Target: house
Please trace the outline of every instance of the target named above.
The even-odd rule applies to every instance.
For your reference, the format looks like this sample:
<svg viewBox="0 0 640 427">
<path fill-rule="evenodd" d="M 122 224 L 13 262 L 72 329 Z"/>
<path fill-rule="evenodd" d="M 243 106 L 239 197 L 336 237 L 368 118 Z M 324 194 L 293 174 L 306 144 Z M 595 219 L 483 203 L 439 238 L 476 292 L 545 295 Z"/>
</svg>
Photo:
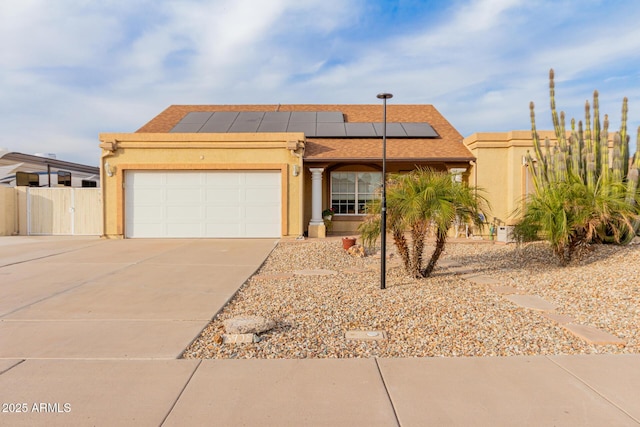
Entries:
<svg viewBox="0 0 640 427">
<path fill-rule="evenodd" d="M 522 208 L 526 196 L 533 193 L 534 189 L 532 174 L 526 161 L 526 156 L 529 152 L 535 160 L 535 154 L 531 131 L 519 130 L 504 132 L 485 132 L 475 133 L 465 138 L 464 143 L 476 159 L 469 171 L 469 184 L 484 188 L 486 197 L 491 206 L 492 216 L 488 221 L 501 225 L 510 226 L 516 223 L 518 217 L 517 212 Z M 557 144 L 557 138 L 554 131 L 543 130 L 538 132 L 539 138 L 543 141 L 548 138 L 552 147 Z M 611 148 L 613 140 L 611 136 L 610 143 Z"/>
<path fill-rule="evenodd" d="M 59 186 L 76 187 L 99 187 L 99 167 L 58 160 L 55 154 L 45 153 L 40 153 L 33 155 L 15 152 L 11 152 L 6 149 L 0 149 L 0 186 L 14 187 L 18 186 L 41 187 L 55 187 Z"/>
<path fill-rule="evenodd" d="M 156 237 L 296 237 L 307 233 L 313 237 L 324 237 L 326 232 L 321 211 L 330 207 L 334 208 L 333 231 L 341 233 L 354 232 L 363 218 L 365 203 L 373 197 L 381 182 L 382 156 L 382 105 L 172 105 L 134 133 L 100 133 L 101 161 L 104 201 L 104 236 L 117 238 Z M 463 136 L 431 105 L 393 105 L 387 105 L 387 137 L 386 156 L 388 173 L 411 171 L 420 165 L 467 176 L 470 165 L 476 158 L 463 143 Z"/>
<path fill-rule="evenodd" d="M 0 236 L 11 235 L 48 235 L 52 234 L 75 235 L 95 235 L 97 229 L 102 230 L 102 217 L 100 209 L 100 169 L 97 167 L 59 160 L 52 154 L 41 154 L 31 155 L 0 149 Z"/>
</svg>

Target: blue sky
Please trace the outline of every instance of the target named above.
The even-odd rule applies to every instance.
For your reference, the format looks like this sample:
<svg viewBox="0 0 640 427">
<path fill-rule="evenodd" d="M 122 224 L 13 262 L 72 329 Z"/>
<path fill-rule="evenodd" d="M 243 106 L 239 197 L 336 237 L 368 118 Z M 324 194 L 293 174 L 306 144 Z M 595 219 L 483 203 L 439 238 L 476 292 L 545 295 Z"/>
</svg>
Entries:
<svg viewBox="0 0 640 427">
<path fill-rule="evenodd" d="M 530 129 L 528 102 L 535 101 L 539 130 L 551 128 L 548 92 L 548 69 L 555 68 L 558 108 L 579 120 L 584 118 L 584 103 L 598 88 L 602 113 L 608 113 L 613 130 L 619 129 L 622 97 L 629 97 L 629 129 L 634 147 L 640 114 L 640 0 L 260 0 L 55 0 L 4 0 L 0 5 L 0 147 L 24 153 L 53 152 L 61 159 L 95 165 L 99 163 L 98 134 L 102 132 L 133 132 L 170 104 L 311 103 L 378 103 L 375 94 L 385 91 L 395 94 L 390 103 L 432 103 L 465 136 L 478 132 Z"/>
</svg>

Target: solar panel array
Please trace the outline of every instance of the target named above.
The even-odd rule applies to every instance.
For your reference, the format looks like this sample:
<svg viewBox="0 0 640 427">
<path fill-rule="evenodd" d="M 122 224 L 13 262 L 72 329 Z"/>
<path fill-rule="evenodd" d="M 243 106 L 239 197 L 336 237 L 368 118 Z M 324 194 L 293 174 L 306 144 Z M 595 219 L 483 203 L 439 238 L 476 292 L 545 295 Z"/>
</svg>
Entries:
<svg viewBox="0 0 640 427">
<path fill-rule="evenodd" d="M 190 112 L 169 132 L 174 133 L 228 133 L 303 132 L 306 137 L 337 138 L 349 138 L 353 137 L 364 138 L 382 137 L 383 131 L 383 123 L 355 122 L 344 122 L 344 115 L 340 112 L 329 112 L 325 111 L 313 112 L 300 111 L 288 112 L 242 112 L 221 111 L 217 112 Z M 387 122 L 387 137 L 394 138 L 438 138 L 437 132 L 427 122 Z"/>
</svg>

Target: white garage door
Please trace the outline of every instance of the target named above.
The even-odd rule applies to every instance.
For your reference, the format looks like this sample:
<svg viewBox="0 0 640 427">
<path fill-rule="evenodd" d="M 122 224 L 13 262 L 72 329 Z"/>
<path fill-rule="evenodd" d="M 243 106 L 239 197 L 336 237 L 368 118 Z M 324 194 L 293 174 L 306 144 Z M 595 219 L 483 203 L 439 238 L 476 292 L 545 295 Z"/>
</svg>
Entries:
<svg viewBox="0 0 640 427">
<path fill-rule="evenodd" d="M 154 237 L 161 238 L 190 238 L 281 237 L 281 180 L 280 171 L 127 171 L 125 175 L 125 237 L 140 238 Z"/>
</svg>

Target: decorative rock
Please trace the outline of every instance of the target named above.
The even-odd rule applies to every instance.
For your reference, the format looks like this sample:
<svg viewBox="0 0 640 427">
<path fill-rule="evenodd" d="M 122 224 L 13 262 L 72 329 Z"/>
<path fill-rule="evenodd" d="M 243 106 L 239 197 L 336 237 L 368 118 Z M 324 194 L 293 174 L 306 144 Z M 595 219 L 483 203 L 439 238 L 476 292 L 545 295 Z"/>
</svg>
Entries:
<svg viewBox="0 0 640 427">
<path fill-rule="evenodd" d="M 273 329 L 276 325 L 274 321 L 260 316 L 244 316 L 240 317 L 236 317 L 228 319 L 223 322 L 227 334 L 258 334 Z"/>
<path fill-rule="evenodd" d="M 352 246 L 347 249 L 347 253 L 350 255 L 358 257 L 364 257 L 365 255 L 365 251 L 363 246 L 358 244 Z"/>
<path fill-rule="evenodd" d="M 259 342 L 259 338 L 254 334 L 223 334 L 223 340 L 224 344 L 245 344 L 250 343 Z"/>
<path fill-rule="evenodd" d="M 349 256 L 338 247 L 339 239 L 310 239 L 303 242 L 281 241 L 258 272 L 263 278 L 248 282 L 184 353 L 184 358 L 243 359 L 397 358 L 418 357 L 491 357 L 543 355 L 640 353 L 640 283 L 638 277 L 640 246 L 596 245 L 585 255 L 562 267 L 557 264 L 548 245 L 536 242 L 520 247 L 510 245 L 447 243 L 447 251 L 432 277 L 425 279 L 412 279 L 400 268 L 387 268 L 387 290 L 379 290 L 380 259 L 369 256 L 362 258 Z M 610 337 L 587 340 L 542 315 L 555 313 L 522 309 L 499 294 L 536 295 L 561 307 L 561 312 L 575 317 L 574 323 L 597 326 L 625 341 L 625 346 Z M 216 344 L 214 336 L 223 334 L 223 320 L 248 314 L 277 320 L 277 333 L 262 333 L 260 344 Z M 502 285 L 474 285 L 447 269 L 453 263 L 472 269 L 477 273 L 498 279 Z M 346 331 L 386 331 L 386 339 L 363 341 L 346 338 Z M 328 276 L 300 274 L 284 281 L 275 276 L 292 272 L 325 269 L 340 273 Z M 367 270 L 356 274 L 343 274 L 350 269 Z M 617 344 L 601 345 L 603 341 Z"/>
</svg>

